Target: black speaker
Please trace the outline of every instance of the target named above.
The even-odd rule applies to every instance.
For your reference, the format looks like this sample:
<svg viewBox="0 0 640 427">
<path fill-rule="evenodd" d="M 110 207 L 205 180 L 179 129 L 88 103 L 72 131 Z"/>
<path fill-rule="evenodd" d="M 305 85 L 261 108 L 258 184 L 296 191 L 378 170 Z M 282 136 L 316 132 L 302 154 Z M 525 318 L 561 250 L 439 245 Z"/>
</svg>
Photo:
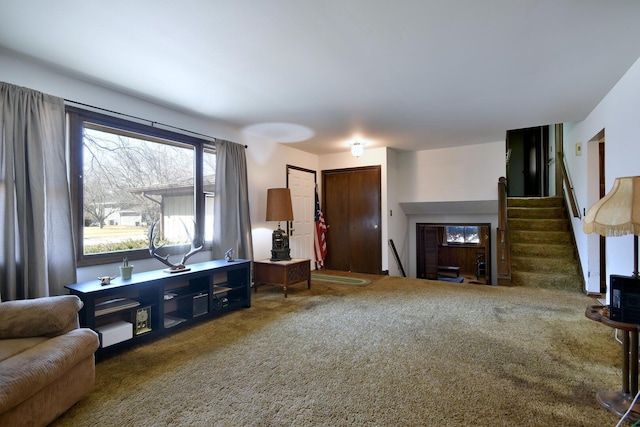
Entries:
<svg viewBox="0 0 640 427">
<path fill-rule="evenodd" d="M 619 322 L 635 324 L 640 324 L 640 278 L 630 277 L 631 276 L 610 275 L 610 319 Z"/>
</svg>

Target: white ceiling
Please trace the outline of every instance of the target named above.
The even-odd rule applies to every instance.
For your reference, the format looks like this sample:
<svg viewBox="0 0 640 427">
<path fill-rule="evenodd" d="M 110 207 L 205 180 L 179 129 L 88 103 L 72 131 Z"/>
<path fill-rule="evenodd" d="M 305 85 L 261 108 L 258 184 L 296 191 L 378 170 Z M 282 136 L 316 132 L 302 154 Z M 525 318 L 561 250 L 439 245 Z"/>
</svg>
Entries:
<svg viewBox="0 0 640 427">
<path fill-rule="evenodd" d="M 508 130 L 584 119 L 640 56 L 640 0 L 139 0 L 2 0 L 0 7 L 0 48 L 26 55 L 81 78 L 182 111 L 223 121 L 318 154 L 346 151 L 348 142 L 357 134 L 371 146 L 413 150 L 500 141 Z"/>
</svg>

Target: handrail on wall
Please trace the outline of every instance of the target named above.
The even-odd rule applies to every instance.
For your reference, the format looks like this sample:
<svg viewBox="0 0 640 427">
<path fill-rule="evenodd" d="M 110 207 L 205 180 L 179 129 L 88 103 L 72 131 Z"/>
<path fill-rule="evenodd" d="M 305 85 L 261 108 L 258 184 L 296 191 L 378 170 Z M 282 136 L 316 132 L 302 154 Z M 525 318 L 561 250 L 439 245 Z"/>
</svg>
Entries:
<svg viewBox="0 0 640 427">
<path fill-rule="evenodd" d="M 581 218 L 581 216 L 577 201 L 576 195 L 569 176 L 565 161 L 565 157 L 562 155 L 561 169 L 562 171 L 563 187 L 566 193 L 566 197 L 568 198 L 572 213 L 573 217 L 577 218 Z"/>
<path fill-rule="evenodd" d="M 497 244 L 497 276 L 498 280 L 506 280 L 511 281 L 510 251 L 508 223 L 507 218 L 507 179 L 504 177 L 500 177 L 498 183 L 498 200 L 499 206 L 498 211 Z"/>
</svg>

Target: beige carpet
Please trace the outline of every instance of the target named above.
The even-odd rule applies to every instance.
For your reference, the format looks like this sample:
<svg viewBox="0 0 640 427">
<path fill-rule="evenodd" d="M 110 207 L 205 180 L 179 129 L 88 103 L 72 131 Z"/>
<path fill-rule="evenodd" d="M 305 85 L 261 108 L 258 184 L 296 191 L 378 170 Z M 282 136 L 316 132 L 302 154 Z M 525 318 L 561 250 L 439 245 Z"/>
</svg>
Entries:
<svg viewBox="0 0 640 427">
<path fill-rule="evenodd" d="M 544 289 L 485 286 L 385 277 L 366 286 L 345 286 L 314 283 L 309 291 L 304 284 L 292 286 L 285 300 L 279 287 L 263 287 L 253 297 L 253 306 L 97 363 L 96 390 L 52 425 L 58 426 L 412 426 L 614 426 L 618 419 L 598 405 L 593 395 L 601 389 L 620 389 L 620 346 L 613 340 L 613 330 L 584 317 L 584 310 L 593 300 L 578 293 Z"/>
</svg>

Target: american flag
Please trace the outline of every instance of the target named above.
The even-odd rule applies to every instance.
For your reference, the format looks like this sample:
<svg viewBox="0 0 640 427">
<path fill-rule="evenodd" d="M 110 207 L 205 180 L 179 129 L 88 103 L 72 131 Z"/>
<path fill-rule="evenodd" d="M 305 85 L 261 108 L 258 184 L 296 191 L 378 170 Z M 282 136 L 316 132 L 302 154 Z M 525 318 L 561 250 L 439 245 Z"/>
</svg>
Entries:
<svg viewBox="0 0 640 427">
<path fill-rule="evenodd" d="M 327 229 L 322 211 L 321 212 L 318 193 L 316 187 L 315 192 L 315 228 L 314 245 L 315 259 L 318 269 L 324 269 L 324 261 L 326 257 L 327 251 L 326 241 L 325 236 Z"/>
</svg>

